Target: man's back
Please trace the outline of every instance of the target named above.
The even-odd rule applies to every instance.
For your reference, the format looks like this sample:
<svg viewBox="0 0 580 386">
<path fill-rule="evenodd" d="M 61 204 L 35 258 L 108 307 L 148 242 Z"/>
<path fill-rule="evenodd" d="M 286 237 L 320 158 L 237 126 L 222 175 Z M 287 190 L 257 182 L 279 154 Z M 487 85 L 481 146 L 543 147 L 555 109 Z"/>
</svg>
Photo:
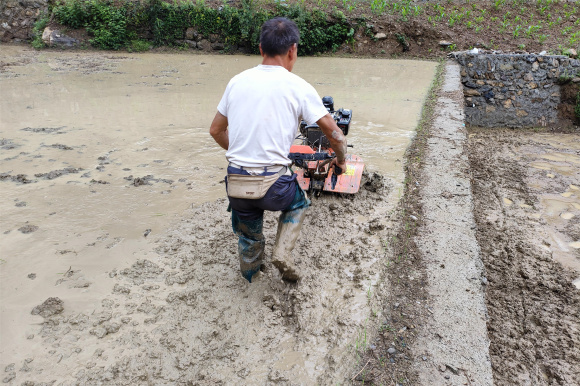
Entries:
<svg viewBox="0 0 580 386">
<path fill-rule="evenodd" d="M 301 118 L 310 123 L 314 123 L 327 113 L 314 88 L 305 81 L 280 66 L 260 65 L 236 75 L 229 83 L 217 110 L 229 120 L 229 148 L 226 154 L 228 161 L 244 167 L 258 167 L 272 165 L 291 165 L 287 155 L 295 136 L 298 125 Z"/>
</svg>

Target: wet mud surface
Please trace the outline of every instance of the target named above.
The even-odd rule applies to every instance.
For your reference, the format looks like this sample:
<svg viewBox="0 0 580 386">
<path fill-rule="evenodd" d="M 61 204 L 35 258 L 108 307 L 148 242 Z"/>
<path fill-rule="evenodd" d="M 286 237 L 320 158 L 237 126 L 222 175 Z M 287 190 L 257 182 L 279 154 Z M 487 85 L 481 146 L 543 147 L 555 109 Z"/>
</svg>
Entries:
<svg viewBox="0 0 580 386">
<path fill-rule="evenodd" d="M 1 325 L 0 364 L 6 384 L 100 384 L 216 384 L 290 384 L 331 383 L 352 369 L 357 354 L 368 342 L 371 327 L 380 324 L 381 264 L 392 213 L 401 195 L 403 152 L 410 141 L 435 64 L 427 62 L 330 60 L 326 58 L 303 58 L 294 69 L 325 95 L 332 95 L 340 106 L 356 111 L 348 141 L 356 147 L 351 151 L 363 157 L 371 174 L 360 195 L 349 199 L 330 196 L 315 200 L 295 252 L 306 277 L 296 284 L 283 283 L 269 263 L 256 285 L 248 286 L 238 273 L 237 248 L 223 196 L 224 154 L 206 132 L 228 78 L 260 61 L 257 57 L 223 57 L 155 54 L 131 55 L 37 51 L 8 46 L 11 65 L 1 68 L 0 81 L 7 97 L 0 101 L 0 181 L 4 196 L 0 206 L 0 245 Z M 271 214 L 265 223 L 270 252 L 277 218 Z"/>
<path fill-rule="evenodd" d="M 376 174 L 369 190 L 364 189 L 355 198 L 321 197 L 310 208 L 294 254 L 303 277 L 298 283 L 283 282 L 277 269 L 267 262 L 264 270 L 250 286 L 239 274 L 236 241 L 232 236 L 226 200 L 204 204 L 186 212 L 182 221 L 169 231 L 168 237 L 158 240 L 157 259 L 139 259 L 132 266 L 109 272 L 109 279 L 114 283 L 113 290 L 91 311 L 79 313 L 70 305 L 57 298 L 49 298 L 31 312 L 45 317 L 40 331 L 30 338 L 44 346 L 44 355 L 29 356 L 23 363 L 8 364 L 7 377 L 15 376 L 16 381 L 48 382 L 56 378 L 59 384 L 289 384 L 331 384 L 342 379 L 350 370 L 358 350 L 366 345 L 371 326 L 379 321 L 382 313 L 371 311 L 381 291 L 378 285 L 383 273 L 385 252 L 382 242 L 392 225 L 382 200 L 391 188 Z M 275 213 L 265 218 L 266 253 L 272 249 L 277 223 Z M 63 282 L 75 286 L 83 283 L 82 271 L 65 275 Z"/>
<path fill-rule="evenodd" d="M 469 151 L 477 228 L 477 238 L 487 274 L 486 301 L 489 315 L 488 332 L 491 343 L 490 349 L 495 383 L 499 385 L 580 385 L 580 292 L 578 278 L 580 274 L 579 224 L 580 210 L 580 191 L 577 187 L 580 180 L 580 136 L 576 134 L 535 133 L 530 131 L 492 130 L 473 129 L 470 133 Z"/>
</svg>

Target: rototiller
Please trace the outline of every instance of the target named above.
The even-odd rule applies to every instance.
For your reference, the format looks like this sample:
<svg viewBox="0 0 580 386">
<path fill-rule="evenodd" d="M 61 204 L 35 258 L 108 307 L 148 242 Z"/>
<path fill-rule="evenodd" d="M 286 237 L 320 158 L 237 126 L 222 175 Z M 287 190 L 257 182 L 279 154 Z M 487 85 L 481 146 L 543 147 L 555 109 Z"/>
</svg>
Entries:
<svg viewBox="0 0 580 386">
<path fill-rule="evenodd" d="M 324 191 L 339 193 L 353 194 L 358 192 L 364 167 L 363 161 L 358 155 L 347 154 L 345 158 L 346 162 L 346 169 L 338 176 L 335 170 L 328 165 L 336 155 L 330 146 L 330 142 L 317 124 L 308 125 L 303 120 L 300 125 L 300 135 L 296 138 L 301 140 L 303 144 L 291 146 L 289 157 L 296 167 L 294 171 L 297 175 L 297 179 L 302 189 L 318 196 Z M 321 99 L 324 105 L 332 116 L 345 136 L 348 134 L 353 112 L 347 109 L 334 110 L 334 101 L 332 97 L 326 96 Z"/>
</svg>

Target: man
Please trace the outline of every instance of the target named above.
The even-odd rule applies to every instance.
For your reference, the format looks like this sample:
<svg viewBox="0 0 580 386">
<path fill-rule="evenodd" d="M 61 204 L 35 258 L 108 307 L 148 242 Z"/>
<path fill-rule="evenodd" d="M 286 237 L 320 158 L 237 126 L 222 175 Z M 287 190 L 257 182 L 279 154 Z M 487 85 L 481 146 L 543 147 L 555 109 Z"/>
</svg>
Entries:
<svg viewBox="0 0 580 386">
<path fill-rule="evenodd" d="M 310 202 L 296 180 L 296 176 L 288 169 L 292 162 L 287 158 L 301 118 L 311 124 L 316 122 L 328 138 L 336 155 L 331 165 L 338 166 L 337 171 L 345 170 L 346 139 L 322 103 L 313 86 L 291 72 L 296 61 L 299 32 L 295 23 L 285 18 L 273 18 L 262 25 L 260 39 L 260 51 L 263 58 L 262 64 L 236 75 L 228 84 L 210 128 L 210 133 L 216 142 L 227 151 L 225 156 L 229 162 L 226 184 L 232 215 L 232 228 L 239 238 L 238 249 L 242 276 L 251 283 L 252 276 L 259 271 L 263 260 L 265 242 L 262 232 L 264 210 L 281 211 L 272 262 L 280 270 L 283 279 L 293 281 L 299 280 L 299 273 L 290 255 L 297 239 Z"/>
</svg>

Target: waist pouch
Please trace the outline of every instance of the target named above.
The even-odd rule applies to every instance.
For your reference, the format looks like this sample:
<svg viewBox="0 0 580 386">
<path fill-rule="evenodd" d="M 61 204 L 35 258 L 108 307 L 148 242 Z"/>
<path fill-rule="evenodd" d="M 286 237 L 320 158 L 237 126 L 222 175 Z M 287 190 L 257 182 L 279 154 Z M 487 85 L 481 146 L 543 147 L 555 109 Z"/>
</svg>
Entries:
<svg viewBox="0 0 580 386">
<path fill-rule="evenodd" d="M 288 167 L 283 167 L 277 173 L 270 175 L 253 175 L 227 174 L 227 194 L 229 197 L 245 199 L 260 199 L 264 197 L 269 189 L 280 177 L 286 173 Z"/>
</svg>

